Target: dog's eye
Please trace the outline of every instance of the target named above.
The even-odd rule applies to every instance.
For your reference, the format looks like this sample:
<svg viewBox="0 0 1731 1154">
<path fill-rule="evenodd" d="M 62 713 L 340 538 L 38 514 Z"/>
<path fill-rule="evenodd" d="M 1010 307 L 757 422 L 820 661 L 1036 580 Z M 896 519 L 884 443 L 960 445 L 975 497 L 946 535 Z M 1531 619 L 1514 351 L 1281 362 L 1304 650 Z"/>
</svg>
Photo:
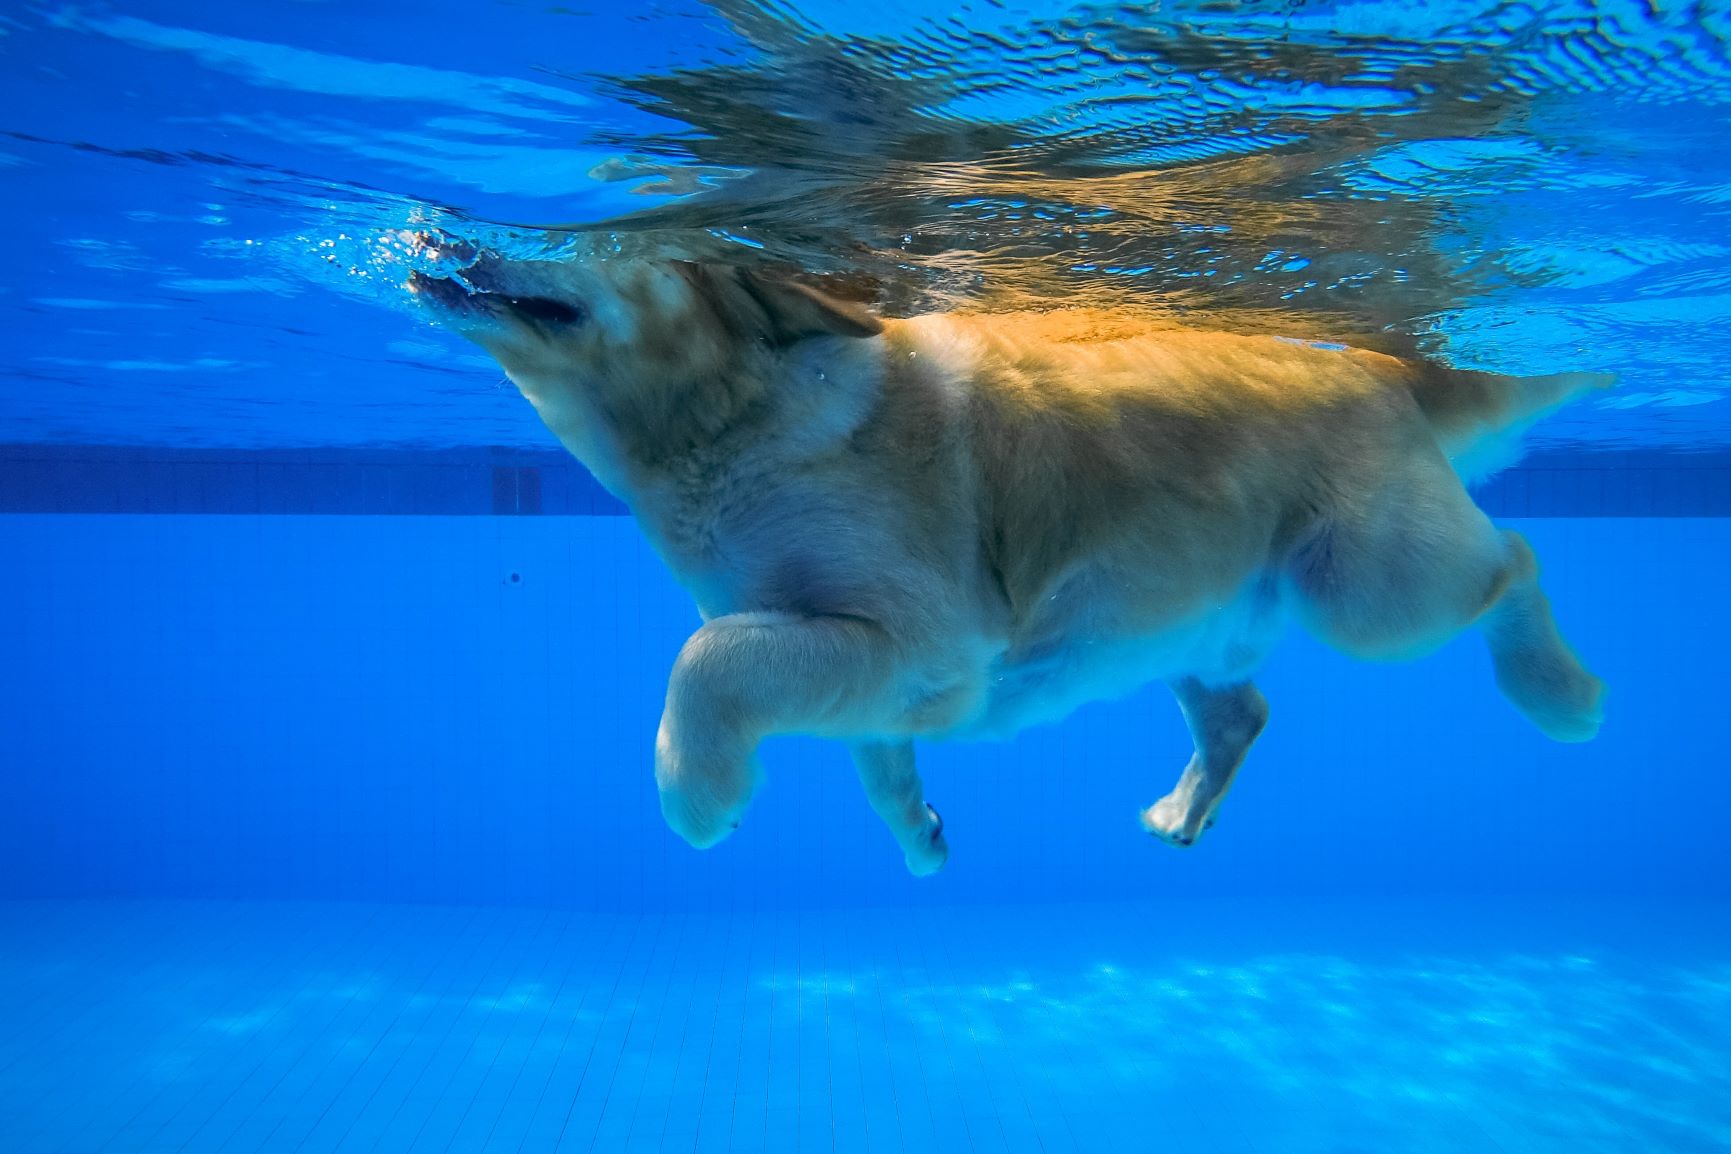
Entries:
<svg viewBox="0 0 1731 1154">
<path fill-rule="evenodd" d="M 572 325 L 580 323 L 586 318 L 583 308 L 553 298 L 537 297 L 515 297 L 507 299 L 513 310 L 528 319 L 546 323 Z"/>
</svg>

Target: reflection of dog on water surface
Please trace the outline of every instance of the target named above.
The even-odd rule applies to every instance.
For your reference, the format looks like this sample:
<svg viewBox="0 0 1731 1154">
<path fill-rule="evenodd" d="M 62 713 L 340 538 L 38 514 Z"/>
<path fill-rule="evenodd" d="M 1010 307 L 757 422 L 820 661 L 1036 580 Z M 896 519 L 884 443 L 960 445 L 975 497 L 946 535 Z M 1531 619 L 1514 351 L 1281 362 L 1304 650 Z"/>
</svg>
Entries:
<svg viewBox="0 0 1731 1154">
<path fill-rule="evenodd" d="M 755 746 L 770 733 L 809 733 L 849 741 L 868 798 L 893 831 L 914 873 L 934 872 L 948 856 L 941 819 L 924 800 L 911 740 L 1004 734 L 1158 678 L 1172 686 L 1196 747 L 1174 790 L 1142 813 L 1150 833 L 1187 846 L 1207 827 L 1268 711 L 1250 678 L 1289 616 L 1337 649 L 1369 659 L 1421 655 L 1471 624 L 1484 632 L 1502 692 L 1550 737 L 1579 742 L 1597 731 L 1602 688 L 1557 634 L 1528 544 L 1495 528 L 1469 498 L 1453 464 L 1605 377 L 1576 374 L 1522 379 L 1455 371 L 1334 345 L 1153 327 L 1099 313 L 942 315 L 887 321 L 791 280 L 730 267 L 672 262 L 506 262 L 484 257 L 454 280 L 415 275 L 410 286 L 445 322 L 492 352 L 556 436 L 634 513 L 707 621 L 685 644 L 672 671 L 654 763 L 666 820 L 694 846 L 712 846 L 737 826 L 757 781 Z"/>
</svg>

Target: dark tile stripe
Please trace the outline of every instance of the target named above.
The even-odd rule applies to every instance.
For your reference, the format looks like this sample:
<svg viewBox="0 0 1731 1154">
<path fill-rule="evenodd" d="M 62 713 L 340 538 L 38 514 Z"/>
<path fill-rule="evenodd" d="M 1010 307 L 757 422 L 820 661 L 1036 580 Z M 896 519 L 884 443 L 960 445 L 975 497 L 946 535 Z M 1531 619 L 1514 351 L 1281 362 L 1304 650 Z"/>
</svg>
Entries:
<svg viewBox="0 0 1731 1154">
<path fill-rule="evenodd" d="M 89 445 L 0 445 L 0 513 L 88 513 L 616 516 L 627 512 L 577 461 L 557 450 L 502 448 L 426 449 L 192 449 Z M 1718 517 L 1731 515 L 1731 452 L 1622 451 L 1536 454 L 1481 486 L 1476 494 L 1487 511 L 1500 516 Z"/>
<path fill-rule="evenodd" d="M 0 512 L 57 513 L 167 513 L 421 515 L 622 515 L 627 511 L 574 460 L 562 452 L 487 448 L 440 450 L 401 449 L 207 450 L 61 445 L 0 445 Z"/>
</svg>

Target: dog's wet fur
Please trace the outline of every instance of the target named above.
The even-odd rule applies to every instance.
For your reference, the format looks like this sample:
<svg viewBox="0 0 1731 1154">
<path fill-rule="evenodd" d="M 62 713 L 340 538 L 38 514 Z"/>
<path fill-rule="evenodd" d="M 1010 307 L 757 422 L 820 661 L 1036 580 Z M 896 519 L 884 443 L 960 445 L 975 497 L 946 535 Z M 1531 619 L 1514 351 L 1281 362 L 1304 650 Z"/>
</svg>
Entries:
<svg viewBox="0 0 1731 1154">
<path fill-rule="evenodd" d="M 693 846 L 710 847 L 736 828 L 759 780 L 754 749 L 768 734 L 809 733 L 849 742 L 870 803 L 889 825 L 914 873 L 935 872 L 948 857 L 941 819 L 925 800 L 911 744 L 915 738 L 999 736 L 1159 678 L 1172 686 L 1196 745 L 1175 789 L 1141 813 L 1150 834 L 1187 847 L 1209 826 L 1268 710 L 1251 677 L 1289 618 L 1345 653 L 1374 660 L 1418 656 L 1472 625 L 1486 637 L 1502 692 L 1551 738 L 1581 742 L 1598 731 L 1603 687 L 1558 635 L 1526 541 L 1494 527 L 1468 496 L 1461 473 L 1544 411 L 1609 379 L 1588 374 L 1514 378 L 1453 370 L 1336 345 L 1164 327 L 1095 311 L 881 318 L 787 277 L 734 267 L 673 261 L 511 262 L 483 257 L 455 280 L 416 276 L 409 285 L 447 322 L 492 353 L 552 431 L 631 510 L 706 619 L 676 658 L 654 754 L 664 817 Z"/>
</svg>

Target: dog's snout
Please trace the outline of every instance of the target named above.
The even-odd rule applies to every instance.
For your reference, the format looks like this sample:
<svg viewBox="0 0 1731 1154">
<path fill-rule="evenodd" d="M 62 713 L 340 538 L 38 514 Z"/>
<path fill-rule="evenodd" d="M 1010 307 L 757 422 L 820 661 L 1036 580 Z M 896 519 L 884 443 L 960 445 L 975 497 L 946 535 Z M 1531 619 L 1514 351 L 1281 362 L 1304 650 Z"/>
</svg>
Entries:
<svg viewBox="0 0 1731 1154">
<path fill-rule="evenodd" d="M 468 292 L 451 278 L 430 276 L 418 270 L 410 272 L 406 283 L 409 292 L 447 308 L 457 308 L 467 303 Z"/>
</svg>

